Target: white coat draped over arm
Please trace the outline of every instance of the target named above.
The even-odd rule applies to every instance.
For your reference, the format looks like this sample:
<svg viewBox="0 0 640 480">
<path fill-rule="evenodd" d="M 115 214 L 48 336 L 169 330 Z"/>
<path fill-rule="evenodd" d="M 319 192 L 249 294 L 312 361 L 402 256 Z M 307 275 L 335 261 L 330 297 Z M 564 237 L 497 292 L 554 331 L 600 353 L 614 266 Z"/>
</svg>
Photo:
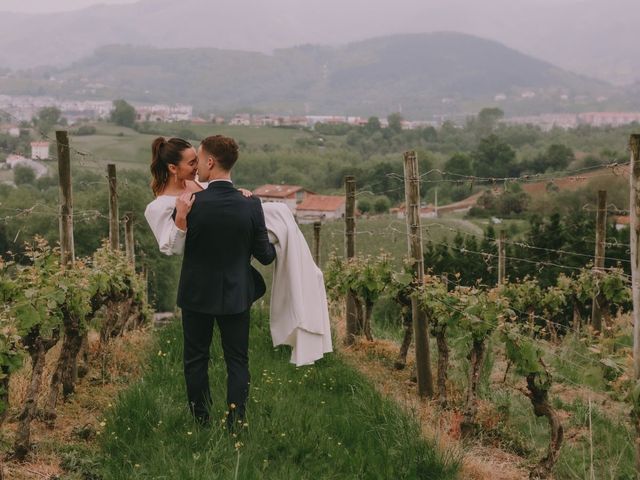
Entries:
<svg viewBox="0 0 640 480">
<path fill-rule="evenodd" d="M 306 241 L 289 208 L 283 203 L 270 202 L 263 204 L 266 225 L 270 237 L 278 239 L 275 244 L 276 254 L 270 305 L 270 327 L 274 346 L 285 344 L 292 347 L 291 362 L 298 366 L 310 364 L 322 358 L 325 353 L 332 352 L 332 342 L 326 293 L 322 271 L 316 266 Z"/>
</svg>

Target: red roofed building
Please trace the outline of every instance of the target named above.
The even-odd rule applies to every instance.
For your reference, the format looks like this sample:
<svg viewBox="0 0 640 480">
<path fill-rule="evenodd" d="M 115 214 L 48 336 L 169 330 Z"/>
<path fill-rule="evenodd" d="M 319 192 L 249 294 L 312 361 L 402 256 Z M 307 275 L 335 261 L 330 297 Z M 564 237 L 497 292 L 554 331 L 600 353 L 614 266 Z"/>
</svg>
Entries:
<svg viewBox="0 0 640 480">
<path fill-rule="evenodd" d="M 612 218 L 614 218 L 614 219 L 616 230 L 620 231 L 626 227 L 630 226 L 630 216 L 617 216 Z"/>
<path fill-rule="evenodd" d="M 308 196 L 314 193 L 300 186 L 292 185 L 283 185 L 267 184 L 254 189 L 253 194 L 258 197 L 264 202 L 279 202 L 287 204 L 293 213 L 296 213 L 297 207 Z"/>
<path fill-rule="evenodd" d="M 342 196 L 316 195 L 312 194 L 307 196 L 305 200 L 297 206 L 297 218 L 300 223 L 308 223 L 320 220 L 327 220 L 343 218 L 345 214 L 346 198 Z"/>
</svg>

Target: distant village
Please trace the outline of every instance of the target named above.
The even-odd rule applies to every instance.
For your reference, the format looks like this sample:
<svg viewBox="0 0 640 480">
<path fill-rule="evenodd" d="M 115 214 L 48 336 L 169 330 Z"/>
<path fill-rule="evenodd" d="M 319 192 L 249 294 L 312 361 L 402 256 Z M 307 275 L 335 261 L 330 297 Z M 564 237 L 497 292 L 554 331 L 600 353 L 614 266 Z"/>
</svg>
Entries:
<svg viewBox="0 0 640 480">
<path fill-rule="evenodd" d="M 194 115 L 193 106 L 181 104 L 169 105 L 164 104 L 144 105 L 131 102 L 136 111 L 138 121 L 208 123 L 258 127 L 291 127 L 312 128 L 319 123 L 325 124 L 361 126 L 367 124 L 368 118 L 359 116 L 337 115 L 292 115 L 240 113 L 230 116 L 211 114 L 205 117 Z M 113 101 L 71 100 L 58 100 L 53 97 L 0 95 L 0 109 L 6 111 L 19 121 L 31 121 L 42 108 L 53 106 L 58 108 L 68 123 L 72 125 L 81 121 L 92 121 L 108 119 L 113 107 Z M 546 114 L 503 118 L 503 122 L 508 124 L 531 125 L 539 127 L 544 130 L 555 128 L 571 129 L 583 125 L 598 127 L 607 126 L 617 127 L 640 121 L 640 112 L 589 112 L 583 113 Z M 442 116 L 429 120 L 402 120 L 402 128 L 409 130 L 428 126 L 439 127 L 446 121 L 463 122 L 468 115 Z M 387 127 L 387 120 L 381 115 L 380 122 L 382 127 Z M 4 131 L 9 127 L 3 126 Z"/>
</svg>

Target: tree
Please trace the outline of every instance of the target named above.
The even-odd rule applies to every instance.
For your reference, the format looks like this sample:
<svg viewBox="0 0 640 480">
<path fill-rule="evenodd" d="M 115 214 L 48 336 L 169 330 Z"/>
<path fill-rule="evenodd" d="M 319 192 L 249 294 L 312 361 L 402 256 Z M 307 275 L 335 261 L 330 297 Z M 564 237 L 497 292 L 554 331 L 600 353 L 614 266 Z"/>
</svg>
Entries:
<svg viewBox="0 0 640 480">
<path fill-rule="evenodd" d="M 34 184 L 36 178 L 35 173 L 32 169 L 26 166 L 21 165 L 17 165 L 14 169 L 14 183 L 18 186 L 28 184 Z"/>
<path fill-rule="evenodd" d="M 477 128 L 479 136 L 485 136 L 490 134 L 494 131 L 499 120 L 500 120 L 504 117 L 504 113 L 501 109 L 497 108 L 483 108 L 479 113 L 477 119 Z"/>
<path fill-rule="evenodd" d="M 445 171 L 449 173 L 460 175 L 466 175 L 468 176 L 473 174 L 472 165 L 472 160 L 470 156 L 464 153 L 458 152 L 453 155 L 445 164 Z"/>
<path fill-rule="evenodd" d="M 428 126 L 423 129 L 422 130 L 421 135 L 423 139 L 427 142 L 436 142 L 438 139 L 438 134 L 436 129 L 432 126 Z"/>
<path fill-rule="evenodd" d="M 372 207 L 370 201 L 366 199 L 362 199 L 357 202 L 357 206 L 358 210 L 362 213 L 366 213 L 370 212 Z"/>
<path fill-rule="evenodd" d="M 61 111 L 57 107 L 53 106 L 51 107 L 45 107 L 39 110 L 37 118 L 35 119 L 35 123 L 37 127 L 42 133 L 47 134 L 54 126 L 60 122 Z"/>
<path fill-rule="evenodd" d="M 381 196 L 375 200 L 373 207 L 375 212 L 378 213 L 387 213 L 390 207 L 390 203 L 389 199 L 385 196 Z"/>
<path fill-rule="evenodd" d="M 553 144 L 548 147 L 545 155 L 547 168 L 551 170 L 565 170 L 568 166 L 575 158 L 574 152 L 571 148 L 561 144 Z"/>
<path fill-rule="evenodd" d="M 381 130 L 381 124 L 379 118 L 375 116 L 371 116 L 368 120 L 364 128 L 367 133 L 371 134 Z"/>
<path fill-rule="evenodd" d="M 388 125 L 390 131 L 395 134 L 402 132 L 402 124 L 403 118 L 400 113 L 392 113 L 387 117 Z"/>
<path fill-rule="evenodd" d="M 126 127 L 133 128 L 135 124 L 136 118 L 136 113 L 134 107 L 128 103 L 123 99 L 119 99 L 113 101 L 114 108 L 111 113 L 111 121 L 118 125 Z"/>
<path fill-rule="evenodd" d="M 515 151 L 507 144 L 494 134 L 482 139 L 477 149 L 474 153 L 474 165 L 475 175 L 483 177 L 501 177 L 515 176 L 519 173 L 515 163 L 516 155 Z"/>
</svg>

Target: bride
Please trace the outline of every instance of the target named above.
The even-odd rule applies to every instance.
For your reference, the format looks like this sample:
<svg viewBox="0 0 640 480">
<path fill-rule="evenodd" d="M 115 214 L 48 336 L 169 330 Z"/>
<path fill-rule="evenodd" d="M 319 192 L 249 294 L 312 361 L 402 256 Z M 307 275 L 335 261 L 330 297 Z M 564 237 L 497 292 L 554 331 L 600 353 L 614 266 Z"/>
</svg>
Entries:
<svg viewBox="0 0 640 480">
<path fill-rule="evenodd" d="M 315 264 L 305 239 L 288 207 L 281 203 L 262 203 L 268 235 L 276 250 L 276 259 L 271 292 L 270 313 L 270 326 L 274 346 L 284 344 L 292 346 L 291 362 L 297 366 L 311 364 L 332 350 L 332 345 L 325 289 L 322 272 Z M 178 255 L 183 254 L 187 232 L 187 217 L 197 193 L 203 190 L 203 186 L 196 180 L 198 159 L 196 149 L 188 142 L 179 138 L 166 139 L 159 136 L 152 144 L 151 172 L 152 176 L 151 187 L 156 198 L 146 206 L 145 217 L 158 243 L 160 251 L 167 255 Z M 251 191 L 239 189 L 246 196 L 252 196 Z"/>
</svg>

